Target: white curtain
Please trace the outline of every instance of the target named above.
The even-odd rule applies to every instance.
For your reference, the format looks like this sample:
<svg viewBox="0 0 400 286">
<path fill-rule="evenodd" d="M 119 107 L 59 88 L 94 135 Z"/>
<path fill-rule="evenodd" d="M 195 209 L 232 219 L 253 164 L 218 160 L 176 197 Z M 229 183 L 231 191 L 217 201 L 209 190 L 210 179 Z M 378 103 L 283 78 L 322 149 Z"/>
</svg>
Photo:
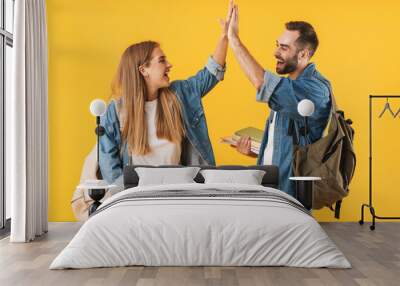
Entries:
<svg viewBox="0 0 400 286">
<path fill-rule="evenodd" d="M 14 57 L 13 90 L 9 103 L 10 108 L 6 113 L 7 135 L 8 139 L 6 145 L 7 155 L 6 159 L 9 170 L 8 175 L 9 185 L 11 189 L 11 231 L 10 242 L 28 242 L 48 231 L 48 107 L 47 100 L 48 96 L 47 61 L 47 34 L 46 23 L 45 0 L 15 0 L 14 41 Z"/>
</svg>

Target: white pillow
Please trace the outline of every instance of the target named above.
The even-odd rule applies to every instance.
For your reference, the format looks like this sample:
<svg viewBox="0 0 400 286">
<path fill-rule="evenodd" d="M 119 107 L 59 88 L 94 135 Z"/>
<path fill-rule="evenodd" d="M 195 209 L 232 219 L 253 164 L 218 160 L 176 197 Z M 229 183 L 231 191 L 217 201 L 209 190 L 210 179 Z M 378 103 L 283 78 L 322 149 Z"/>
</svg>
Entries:
<svg viewBox="0 0 400 286">
<path fill-rule="evenodd" d="M 217 170 L 211 169 L 209 170 L 203 170 L 200 172 L 204 178 L 206 183 L 231 183 L 240 184 L 257 185 L 261 185 L 264 176 L 266 172 L 261 170 Z"/>
<path fill-rule="evenodd" d="M 139 181 L 138 186 L 155 185 L 172 184 L 176 184 L 195 183 L 194 179 L 200 169 L 199 167 L 193 167 L 171 168 L 153 168 L 139 167 L 134 169 L 139 177 Z"/>
</svg>

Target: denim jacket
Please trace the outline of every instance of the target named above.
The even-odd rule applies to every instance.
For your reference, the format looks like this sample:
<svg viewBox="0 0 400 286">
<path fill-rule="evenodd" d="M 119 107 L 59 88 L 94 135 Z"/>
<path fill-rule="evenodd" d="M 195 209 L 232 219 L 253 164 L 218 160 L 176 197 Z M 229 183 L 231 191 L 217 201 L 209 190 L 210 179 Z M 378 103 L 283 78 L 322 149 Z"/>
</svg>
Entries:
<svg viewBox="0 0 400 286">
<path fill-rule="evenodd" d="M 223 80 L 225 69 L 217 63 L 211 56 L 206 66 L 195 75 L 185 80 L 180 80 L 172 82 L 170 87 L 177 97 L 180 103 L 183 117 L 185 132 L 185 137 L 182 143 L 181 165 L 215 165 L 215 160 L 213 151 L 208 132 L 207 124 L 201 99 L 205 95 L 220 81 Z M 123 179 L 122 172 L 123 166 L 129 164 L 130 157 L 126 143 L 122 141 L 120 123 L 118 117 L 116 106 L 116 101 L 111 101 L 107 108 L 106 112 L 100 119 L 100 123 L 105 129 L 105 134 L 101 136 L 99 141 L 100 151 L 99 162 L 101 173 L 104 179 L 109 182 L 121 186 L 123 185 Z"/>
<path fill-rule="evenodd" d="M 271 110 L 269 118 L 266 123 L 263 139 L 260 148 L 257 164 L 263 164 L 263 158 L 268 139 L 268 133 L 270 122 L 272 122 L 274 113 L 276 113 L 275 126 L 274 131 L 272 164 L 279 167 L 279 173 L 280 189 L 285 192 L 293 196 L 295 192 L 293 183 L 288 179 L 292 174 L 292 162 L 293 144 L 292 137 L 288 132 L 290 118 L 294 121 L 295 133 L 304 125 L 304 118 L 299 115 L 297 109 L 297 104 L 303 99 L 309 99 L 315 104 L 315 111 L 308 120 L 308 128 L 307 143 L 312 143 L 320 139 L 327 124 L 329 117 L 331 108 L 330 91 L 330 83 L 316 69 L 315 64 L 311 63 L 304 70 L 295 80 L 288 78 L 278 76 L 268 71 L 264 73 L 264 83 L 258 91 L 256 95 L 256 100 L 262 102 L 267 102 Z M 299 136 L 301 146 L 306 142 L 304 136 Z"/>
</svg>

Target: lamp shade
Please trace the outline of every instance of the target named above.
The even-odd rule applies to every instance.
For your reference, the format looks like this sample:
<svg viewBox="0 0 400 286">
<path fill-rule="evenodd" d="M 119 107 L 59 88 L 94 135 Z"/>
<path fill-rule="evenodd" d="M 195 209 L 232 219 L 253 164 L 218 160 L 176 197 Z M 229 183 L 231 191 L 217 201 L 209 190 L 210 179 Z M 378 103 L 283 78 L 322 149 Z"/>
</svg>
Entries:
<svg viewBox="0 0 400 286">
<path fill-rule="evenodd" d="M 306 99 L 302 99 L 298 104 L 297 109 L 299 114 L 304 117 L 308 117 L 312 115 L 314 112 L 315 108 L 314 103 L 310 100 Z"/>
<path fill-rule="evenodd" d="M 92 115 L 97 116 L 101 116 L 105 113 L 106 109 L 106 104 L 103 100 L 99 99 L 96 99 L 92 101 L 90 105 L 90 111 Z"/>
</svg>

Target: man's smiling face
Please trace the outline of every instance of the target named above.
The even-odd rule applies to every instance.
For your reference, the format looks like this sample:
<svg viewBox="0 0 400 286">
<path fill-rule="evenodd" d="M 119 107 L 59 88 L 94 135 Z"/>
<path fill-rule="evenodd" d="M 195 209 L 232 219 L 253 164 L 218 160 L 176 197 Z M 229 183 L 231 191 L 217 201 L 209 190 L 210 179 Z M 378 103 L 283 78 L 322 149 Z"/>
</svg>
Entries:
<svg viewBox="0 0 400 286">
<path fill-rule="evenodd" d="M 300 35 L 298 31 L 293 31 L 285 30 L 283 34 L 279 38 L 276 42 L 276 49 L 274 55 L 277 60 L 276 67 L 276 72 L 279 74 L 287 74 L 293 72 L 297 68 L 298 62 L 298 55 L 299 51 L 300 51 L 296 45 L 296 41 Z"/>
</svg>

